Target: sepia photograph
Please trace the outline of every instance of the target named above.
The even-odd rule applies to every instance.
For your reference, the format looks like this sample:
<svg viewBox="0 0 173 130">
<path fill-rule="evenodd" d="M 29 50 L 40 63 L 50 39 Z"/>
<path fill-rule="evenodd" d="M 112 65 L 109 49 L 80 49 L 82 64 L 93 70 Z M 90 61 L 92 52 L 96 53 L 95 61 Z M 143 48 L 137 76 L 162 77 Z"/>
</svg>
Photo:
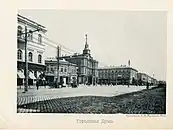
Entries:
<svg viewBox="0 0 173 130">
<path fill-rule="evenodd" d="M 26 9 L 20 9 L 17 13 L 16 17 L 17 27 L 16 25 L 17 50 L 16 54 L 17 70 L 16 88 L 17 96 L 16 105 L 17 109 L 16 113 L 63 113 L 68 114 L 72 113 L 77 114 L 162 114 L 166 115 L 166 94 L 167 84 L 166 80 L 167 52 L 167 11 L 133 11 L 99 10 L 76 10 Z"/>
</svg>

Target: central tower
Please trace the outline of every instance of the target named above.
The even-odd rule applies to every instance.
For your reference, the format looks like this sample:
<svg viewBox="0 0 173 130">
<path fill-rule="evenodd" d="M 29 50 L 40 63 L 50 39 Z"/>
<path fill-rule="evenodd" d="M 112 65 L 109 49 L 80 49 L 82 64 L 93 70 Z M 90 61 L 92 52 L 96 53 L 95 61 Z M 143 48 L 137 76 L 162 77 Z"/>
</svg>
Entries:
<svg viewBox="0 0 173 130">
<path fill-rule="evenodd" d="M 83 51 L 83 54 L 89 54 L 90 56 L 90 51 L 89 46 L 87 42 L 87 34 L 85 34 L 85 39 L 86 39 L 85 43 L 85 47 Z"/>
</svg>

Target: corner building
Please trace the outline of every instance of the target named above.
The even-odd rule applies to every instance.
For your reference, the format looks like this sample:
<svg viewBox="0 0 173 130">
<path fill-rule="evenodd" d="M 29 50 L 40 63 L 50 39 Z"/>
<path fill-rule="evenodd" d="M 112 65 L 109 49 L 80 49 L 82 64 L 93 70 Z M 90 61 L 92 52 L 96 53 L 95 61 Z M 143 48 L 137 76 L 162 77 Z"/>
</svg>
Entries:
<svg viewBox="0 0 173 130">
<path fill-rule="evenodd" d="M 46 34 L 47 31 L 45 27 L 27 18 L 20 15 L 17 15 L 17 20 L 18 24 L 17 29 L 17 85 L 19 86 L 23 86 L 25 81 L 25 33 L 25 27 L 27 27 L 27 32 L 29 32 L 27 36 L 27 51 L 28 69 L 29 78 L 28 81 L 28 85 L 35 85 L 35 83 L 36 79 L 40 78 L 44 78 L 43 77 L 46 67 L 44 62 L 45 60 L 45 44 L 44 46 L 42 37 Z M 41 31 L 31 32 L 37 30 L 38 29 Z"/>
<path fill-rule="evenodd" d="M 63 58 L 71 63 L 76 64 L 78 68 L 77 73 L 78 77 L 77 75 L 77 80 L 79 84 L 85 84 L 89 85 L 93 84 L 93 85 L 97 84 L 98 80 L 98 61 L 94 60 L 94 59 L 91 55 L 88 43 L 87 42 L 87 35 L 84 36 L 86 36 L 86 40 L 84 49 L 82 54 L 79 54 L 75 53 L 74 55 L 68 56 L 64 56 L 59 59 L 63 59 Z"/>
<path fill-rule="evenodd" d="M 77 78 L 77 65 L 69 62 L 64 59 L 59 61 L 59 81 L 60 85 L 64 85 L 65 87 L 70 84 L 75 80 L 76 82 Z M 45 72 L 46 77 L 46 81 L 47 81 L 49 85 L 54 82 L 57 82 L 57 59 L 53 58 L 49 58 L 48 60 L 47 58 L 45 62 L 46 66 L 46 74 Z"/>
<path fill-rule="evenodd" d="M 106 67 L 100 68 L 98 69 L 99 75 L 99 84 L 111 84 L 116 85 L 114 84 L 121 85 L 136 84 L 137 84 L 137 72 L 139 72 L 135 69 L 131 67 L 124 66 L 120 66 L 118 67 Z"/>
</svg>

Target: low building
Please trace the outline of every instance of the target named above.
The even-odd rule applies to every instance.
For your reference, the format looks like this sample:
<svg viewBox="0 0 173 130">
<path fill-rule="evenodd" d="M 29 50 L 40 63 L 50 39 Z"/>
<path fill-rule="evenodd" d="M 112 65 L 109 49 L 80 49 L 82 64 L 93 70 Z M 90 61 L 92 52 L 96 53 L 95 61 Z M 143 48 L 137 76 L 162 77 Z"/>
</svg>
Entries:
<svg viewBox="0 0 173 130">
<path fill-rule="evenodd" d="M 157 84 L 157 80 L 154 78 L 144 73 L 139 72 L 137 75 L 138 79 L 138 84 L 141 85 L 147 85 L 148 82 L 149 84 L 150 85 L 156 85 Z"/>
<path fill-rule="evenodd" d="M 137 82 L 137 72 L 139 72 L 135 69 L 131 67 L 126 66 L 122 65 L 124 66 L 114 67 L 106 67 L 100 68 L 98 69 L 99 77 L 99 84 L 127 84 L 125 85 L 130 84 L 136 84 Z"/>
<path fill-rule="evenodd" d="M 158 82 L 155 78 L 151 78 L 151 84 L 153 85 L 157 85 L 158 83 L 156 82 Z"/>
<path fill-rule="evenodd" d="M 27 36 L 27 51 L 28 71 L 29 77 L 28 81 L 28 85 L 34 85 L 34 81 L 38 78 L 43 78 L 42 76 L 45 71 L 46 67 L 44 62 L 45 58 L 45 46 L 43 42 L 42 36 L 44 36 L 47 31 L 45 27 L 27 18 L 20 15 L 17 15 L 17 20 L 18 24 L 17 35 L 17 85 L 20 86 L 24 85 L 25 77 L 25 28 L 27 28 L 28 35 Z M 38 29 L 41 31 L 31 32 L 37 30 Z"/>
<path fill-rule="evenodd" d="M 77 80 L 77 65 L 69 62 L 63 59 L 64 60 L 59 60 L 59 84 L 64 85 L 62 86 L 66 86 L 71 83 L 75 80 Z M 49 58 L 45 60 L 46 67 L 46 71 L 45 76 L 46 76 L 46 80 L 49 85 L 54 82 L 55 84 L 57 81 L 57 59 L 53 58 Z"/>
</svg>

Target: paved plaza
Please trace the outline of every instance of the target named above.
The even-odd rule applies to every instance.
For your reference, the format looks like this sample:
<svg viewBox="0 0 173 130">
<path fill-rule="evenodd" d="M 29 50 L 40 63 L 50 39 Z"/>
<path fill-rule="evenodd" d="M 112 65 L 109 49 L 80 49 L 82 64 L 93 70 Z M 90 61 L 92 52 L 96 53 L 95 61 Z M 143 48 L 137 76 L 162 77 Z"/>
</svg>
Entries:
<svg viewBox="0 0 173 130">
<path fill-rule="evenodd" d="M 148 90 L 144 89 L 140 91 L 137 90 L 137 89 L 132 92 L 120 93 L 115 96 L 111 96 L 112 93 L 104 92 L 103 91 L 102 95 L 107 93 L 107 96 L 91 96 L 92 94 L 90 96 L 84 95 L 86 96 L 74 96 L 59 98 L 55 96 L 56 97 L 51 97 L 47 95 L 42 97 L 40 97 L 40 101 L 31 102 L 26 104 L 22 104 L 18 106 L 17 112 L 22 113 L 75 113 L 87 113 L 100 114 L 98 113 L 107 114 L 114 114 L 118 113 L 127 114 L 166 114 L 166 88 L 162 88 L 154 87 Z M 66 90 L 67 88 L 63 90 L 65 91 Z M 84 89 L 88 89 L 90 88 L 86 88 Z M 52 99 L 47 99 L 50 98 Z"/>
<path fill-rule="evenodd" d="M 84 96 L 103 96 L 108 97 L 115 96 L 127 93 L 129 93 L 146 89 L 146 86 L 124 86 L 120 85 L 116 86 L 89 86 L 81 85 L 77 88 L 73 88 L 69 87 L 63 88 L 57 88 L 51 89 L 47 87 L 45 88 L 43 87 L 38 90 L 35 89 L 37 88 L 28 89 L 28 92 L 24 93 L 22 93 L 23 91 L 23 89 L 18 89 L 17 94 L 17 105 L 21 105 L 30 103 L 39 101 L 48 100 L 52 99 L 69 97 Z M 153 86 L 149 87 L 152 88 L 152 87 Z"/>
<path fill-rule="evenodd" d="M 23 91 L 23 89 L 18 89 L 17 92 L 17 101 L 18 111 L 21 112 L 27 112 L 31 111 L 34 112 L 39 112 L 39 110 L 31 110 L 24 108 L 19 108 L 19 106 L 24 106 L 30 103 L 33 103 L 42 101 L 46 101 L 56 99 L 67 98 L 71 97 L 90 96 L 96 96 L 107 97 L 111 97 L 134 92 L 144 90 L 146 89 L 146 86 L 124 86 L 120 85 L 116 86 L 98 86 L 100 85 L 94 86 L 89 86 L 81 85 L 77 88 L 73 88 L 69 87 L 63 88 L 55 88 L 51 89 L 48 87 L 42 87 L 38 90 L 35 88 L 28 89 L 28 92 L 24 93 L 22 93 Z M 154 86 L 150 86 L 151 89 Z"/>
</svg>

